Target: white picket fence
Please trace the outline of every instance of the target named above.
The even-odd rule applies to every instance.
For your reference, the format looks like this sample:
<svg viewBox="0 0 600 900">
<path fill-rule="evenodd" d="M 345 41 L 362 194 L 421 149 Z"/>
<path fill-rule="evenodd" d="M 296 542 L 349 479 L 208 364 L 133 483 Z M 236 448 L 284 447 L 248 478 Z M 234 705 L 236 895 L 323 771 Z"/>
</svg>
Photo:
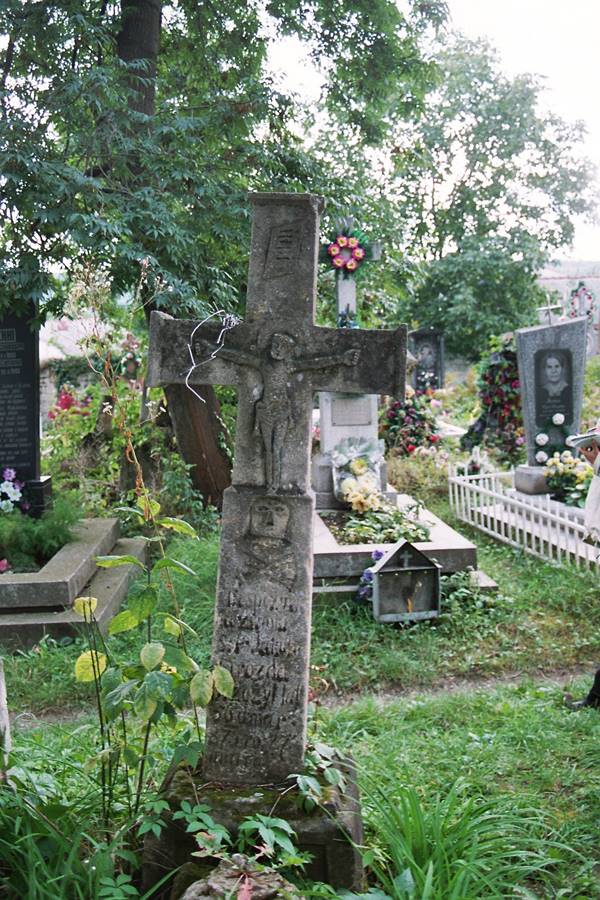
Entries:
<svg viewBox="0 0 600 900">
<path fill-rule="evenodd" d="M 549 494 L 539 495 L 526 495 L 514 491 L 514 477 L 512 472 L 496 472 L 474 475 L 459 474 L 453 466 L 449 471 L 449 494 L 451 507 L 455 515 L 461 520 L 505 543 L 538 557 L 557 562 L 570 562 L 576 565 L 591 568 L 600 567 L 600 549 L 583 541 L 585 534 L 582 511 L 551 500 Z"/>
</svg>

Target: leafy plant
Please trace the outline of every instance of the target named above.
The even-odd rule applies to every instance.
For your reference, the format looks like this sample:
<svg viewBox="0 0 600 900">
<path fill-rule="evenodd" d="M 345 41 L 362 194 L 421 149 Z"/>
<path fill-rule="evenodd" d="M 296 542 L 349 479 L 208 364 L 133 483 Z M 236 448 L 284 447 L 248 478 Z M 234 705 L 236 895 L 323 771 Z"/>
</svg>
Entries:
<svg viewBox="0 0 600 900">
<path fill-rule="evenodd" d="M 52 507 L 45 511 L 39 519 L 34 519 L 18 510 L 0 514 L 0 557 L 5 558 L 13 572 L 28 572 L 37 571 L 60 549 L 73 538 L 73 529 L 81 517 L 80 505 L 73 495 L 55 495 Z"/>
<path fill-rule="evenodd" d="M 403 538 L 412 542 L 428 540 L 430 530 L 426 522 L 419 520 L 419 504 L 399 507 L 384 501 L 378 509 L 369 509 L 361 513 L 345 514 L 334 514 L 329 516 L 329 527 L 340 544 L 371 543 L 393 543 Z"/>
<path fill-rule="evenodd" d="M 174 719 L 177 711 L 193 706 L 199 748 L 202 742 L 197 707 L 206 707 L 216 693 L 231 698 L 234 687 L 230 672 L 217 664 L 212 670 L 200 668 L 187 652 L 187 634 L 195 631 L 184 622 L 170 576 L 172 571 L 191 575 L 195 573 L 185 564 L 165 554 L 160 528 L 191 536 L 196 534 L 189 524 L 179 519 L 160 515 L 160 504 L 143 493 L 138 499 L 136 507 L 127 509 L 127 513 L 152 526 L 155 533 L 149 540 L 161 551 L 158 559 L 150 568 L 131 555 L 102 556 L 96 560 L 98 566 L 106 568 L 135 564 L 145 576 L 145 580 L 129 600 L 128 607 L 114 617 L 109 626 L 109 635 L 120 634 L 142 626 L 147 638 L 137 658 L 117 662 L 97 626 L 94 616 L 97 600 L 90 596 L 75 599 L 74 608 L 83 618 L 89 649 L 80 654 L 75 664 L 75 676 L 78 681 L 93 683 L 96 697 L 100 737 L 98 760 L 102 790 L 103 815 L 107 825 L 110 820 L 118 774 L 123 780 L 130 814 L 138 815 L 145 783 L 145 769 L 151 730 L 163 717 Z M 163 575 L 171 588 L 173 612 L 157 614 L 158 591 L 157 582 Z M 161 641 L 154 638 L 154 626 L 157 618 L 167 638 Z M 130 770 L 136 773 L 133 799 L 130 790 Z M 190 752 L 186 745 L 183 756 Z"/>
</svg>

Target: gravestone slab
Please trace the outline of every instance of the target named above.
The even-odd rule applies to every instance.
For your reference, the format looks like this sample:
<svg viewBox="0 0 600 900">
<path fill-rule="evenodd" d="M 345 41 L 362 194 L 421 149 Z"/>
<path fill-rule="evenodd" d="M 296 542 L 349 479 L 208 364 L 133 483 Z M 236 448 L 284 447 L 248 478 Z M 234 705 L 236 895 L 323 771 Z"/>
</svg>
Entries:
<svg viewBox="0 0 600 900">
<path fill-rule="evenodd" d="M 409 348 L 415 359 L 415 363 L 412 373 L 412 386 L 417 391 L 436 390 L 444 386 L 445 372 L 444 337 L 441 331 L 432 327 L 409 332 Z"/>
<path fill-rule="evenodd" d="M 25 482 L 25 498 L 30 502 L 32 515 L 40 515 L 49 499 L 50 478 L 40 478 L 40 393 L 39 370 L 39 333 L 32 330 L 29 323 L 35 314 L 33 304 L 28 313 L 20 316 L 7 311 L 0 320 L 0 471 L 7 467 L 15 470 L 19 481 Z"/>
<path fill-rule="evenodd" d="M 407 333 L 403 326 L 394 332 L 320 328 L 314 325 L 319 224 L 322 200 L 310 194 L 251 194 L 254 209 L 245 322 L 225 332 L 221 323 L 178 321 L 154 311 L 151 318 L 148 385 L 234 384 L 239 392 L 233 484 L 225 493 L 212 660 L 232 672 L 235 688 L 233 699 L 218 697 L 207 707 L 206 736 L 200 777 L 204 785 L 210 782 L 240 787 L 280 783 L 304 767 L 308 686 L 313 551 L 312 540 L 314 497 L 310 488 L 310 456 L 313 392 L 320 389 L 346 393 L 403 393 Z"/>
<path fill-rule="evenodd" d="M 586 319 L 582 317 L 549 326 L 539 326 L 517 330 L 516 335 L 518 364 L 527 452 L 527 467 L 517 466 L 516 488 L 530 494 L 547 490 L 541 471 L 546 460 L 553 452 L 567 449 L 566 435 L 578 433 L 582 406 L 585 368 Z"/>
</svg>

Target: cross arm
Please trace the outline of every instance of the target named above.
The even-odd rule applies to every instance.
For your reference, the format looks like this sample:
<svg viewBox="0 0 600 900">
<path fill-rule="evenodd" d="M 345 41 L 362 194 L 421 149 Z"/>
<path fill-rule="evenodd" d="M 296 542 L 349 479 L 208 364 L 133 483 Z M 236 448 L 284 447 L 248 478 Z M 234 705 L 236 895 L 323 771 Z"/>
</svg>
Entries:
<svg viewBox="0 0 600 900">
<path fill-rule="evenodd" d="M 399 397 L 404 397 L 406 363 L 407 359 L 407 326 L 401 326 L 395 330 L 332 329 L 314 326 L 312 330 L 310 341 L 310 353 L 303 353 L 307 363 L 312 359 L 325 358 L 326 366 L 311 372 L 310 376 L 313 389 L 352 393 L 384 393 Z M 297 361 L 297 370 L 304 368 L 302 359 Z M 350 351 L 358 351 L 356 359 L 352 358 Z M 314 368 L 309 364 L 305 368 Z"/>
<path fill-rule="evenodd" d="M 222 325 L 218 322 L 209 321 L 199 326 L 197 321 L 176 319 L 159 311 L 153 311 L 150 320 L 150 345 L 147 383 L 151 387 L 162 386 L 170 384 L 184 384 L 191 369 L 189 384 L 223 384 L 238 385 L 241 366 L 254 365 L 251 350 L 253 343 L 252 336 L 247 327 L 241 324 L 226 333 L 226 345 L 211 358 L 222 337 Z"/>
</svg>

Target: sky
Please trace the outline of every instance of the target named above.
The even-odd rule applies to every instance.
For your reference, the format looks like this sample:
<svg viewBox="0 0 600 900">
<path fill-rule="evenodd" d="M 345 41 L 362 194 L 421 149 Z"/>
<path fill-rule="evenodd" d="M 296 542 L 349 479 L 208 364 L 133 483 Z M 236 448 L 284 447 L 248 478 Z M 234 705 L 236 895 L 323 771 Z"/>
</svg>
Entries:
<svg viewBox="0 0 600 900">
<path fill-rule="evenodd" d="M 546 87 L 543 97 L 546 107 L 568 121 L 583 120 L 588 132 L 583 151 L 597 166 L 600 179 L 600 102 L 598 98 L 598 83 L 600 79 L 600 0 L 448 0 L 452 27 L 472 38 L 485 36 L 499 52 L 502 68 L 509 75 L 527 72 L 543 76 Z M 319 80 L 306 60 L 300 62 L 298 50 L 291 41 L 282 41 L 273 51 L 271 61 L 274 72 L 288 74 L 287 83 L 307 99 L 317 103 L 319 95 Z M 556 258 L 574 260 L 600 261 L 600 226 L 577 221 L 573 248 L 560 250 Z"/>
<path fill-rule="evenodd" d="M 546 85 L 545 100 L 547 107 L 567 120 L 583 120 L 588 132 L 584 152 L 595 164 L 600 172 L 600 104 L 598 100 L 600 25 L 600 0 L 448 0 L 453 27 L 471 37 L 487 37 L 499 51 L 502 67 L 509 75 L 525 72 L 535 73 L 544 76 Z M 560 252 L 559 258 L 577 260 L 600 260 L 600 226 L 577 221 L 573 249 Z"/>
</svg>

